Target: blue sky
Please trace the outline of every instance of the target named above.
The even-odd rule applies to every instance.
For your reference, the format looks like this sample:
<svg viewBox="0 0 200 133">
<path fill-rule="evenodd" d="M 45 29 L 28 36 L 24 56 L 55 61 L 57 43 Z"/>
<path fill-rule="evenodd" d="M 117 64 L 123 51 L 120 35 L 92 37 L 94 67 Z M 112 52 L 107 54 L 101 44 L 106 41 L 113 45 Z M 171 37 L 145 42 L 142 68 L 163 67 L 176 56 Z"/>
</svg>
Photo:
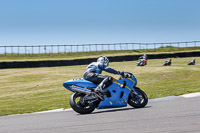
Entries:
<svg viewBox="0 0 200 133">
<path fill-rule="evenodd" d="M 200 40 L 200 0 L 0 0 L 0 45 L 28 45 L 51 44 L 71 44 L 104 43 L 142 42 L 163 42 L 186 41 L 196 41 Z"/>
</svg>

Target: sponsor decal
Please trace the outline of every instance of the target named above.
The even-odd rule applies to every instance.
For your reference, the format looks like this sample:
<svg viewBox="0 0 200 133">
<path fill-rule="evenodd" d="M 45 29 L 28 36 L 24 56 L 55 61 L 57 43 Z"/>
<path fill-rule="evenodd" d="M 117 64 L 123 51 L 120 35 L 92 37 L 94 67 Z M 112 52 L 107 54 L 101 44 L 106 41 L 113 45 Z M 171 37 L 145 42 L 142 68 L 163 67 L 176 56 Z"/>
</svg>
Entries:
<svg viewBox="0 0 200 133">
<path fill-rule="evenodd" d="M 118 104 L 114 101 L 113 102 L 114 104 Z"/>
<path fill-rule="evenodd" d="M 122 103 L 126 104 L 127 102 L 125 98 L 124 98 L 122 102 Z"/>
</svg>

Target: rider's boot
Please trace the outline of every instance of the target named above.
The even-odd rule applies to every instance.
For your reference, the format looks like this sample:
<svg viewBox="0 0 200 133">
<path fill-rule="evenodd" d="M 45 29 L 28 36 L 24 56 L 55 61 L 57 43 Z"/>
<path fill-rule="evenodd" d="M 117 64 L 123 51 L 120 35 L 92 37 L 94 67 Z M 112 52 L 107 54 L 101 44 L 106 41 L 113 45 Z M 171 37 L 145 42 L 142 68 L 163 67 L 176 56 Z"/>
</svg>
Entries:
<svg viewBox="0 0 200 133">
<path fill-rule="evenodd" d="M 112 79 L 112 77 L 108 77 L 106 78 L 95 88 L 94 92 L 100 96 L 100 97 L 104 97 L 104 95 L 108 92 L 107 87 L 111 84 L 112 84 L 113 77 Z"/>
<path fill-rule="evenodd" d="M 107 77 L 95 88 L 95 92 L 99 92 L 105 94 L 106 94 L 108 90 L 106 88 L 110 85 L 112 84 L 113 78 L 111 77 Z"/>
<path fill-rule="evenodd" d="M 102 83 L 98 85 L 97 88 L 96 87 L 94 91 L 98 96 L 102 101 L 104 98 L 105 93 L 106 95 L 107 90 L 104 86 L 106 85 Z"/>
<path fill-rule="evenodd" d="M 94 91 L 97 93 L 106 94 L 107 90 L 107 89 L 104 88 L 104 90 L 102 86 L 97 86 Z"/>
<path fill-rule="evenodd" d="M 97 96 L 102 100 L 104 100 L 104 93 L 105 95 L 104 91 L 101 86 L 97 86 L 94 91 Z"/>
</svg>

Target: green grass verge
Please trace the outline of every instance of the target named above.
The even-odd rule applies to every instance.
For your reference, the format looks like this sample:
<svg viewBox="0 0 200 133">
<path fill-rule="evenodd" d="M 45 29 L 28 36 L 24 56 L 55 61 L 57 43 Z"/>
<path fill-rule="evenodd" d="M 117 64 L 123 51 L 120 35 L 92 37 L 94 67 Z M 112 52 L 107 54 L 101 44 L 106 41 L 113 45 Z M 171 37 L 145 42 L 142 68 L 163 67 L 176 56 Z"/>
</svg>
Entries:
<svg viewBox="0 0 200 133">
<path fill-rule="evenodd" d="M 70 108 L 69 103 L 69 98 L 72 93 L 68 91 L 62 86 L 63 82 L 70 79 L 82 77 L 82 75 L 85 69 L 86 65 L 82 65 L 78 66 L 53 67 L 39 68 L 13 69 L 1 69 L 0 72 L 0 116 L 8 115 L 13 114 L 21 114 L 54 109 L 61 108 Z M 145 91 L 150 99 L 154 98 L 167 96 L 174 95 L 179 95 L 194 92 L 200 92 L 200 66 L 198 64 L 200 57 L 196 58 L 197 65 L 193 66 L 188 66 L 187 63 L 193 58 L 172 58 L 172 66 L 162 66 L 162 64 L 166 59 L 160 59 L 148 60 L 148 65 L 143 67 L 136 67 L 136 61 L 120 62 L 116 62 L 110 63 L 110 66 L 118 70 L 121 70 L 131 72 L 137 77 L 138 81 L 138 86 Z"/>
<path fill-rule="evenodd" d="M 155 49 L 149 49 L 133 50 L 109 51 L 102 51 L 86 52 L 82 52 L 64 53 L 59 53 L 39 54 L 0 54 L 0 62 L 11 61 L 19 61 L 36 60 L 65 60 L 70 59 L 85 58 L 102 56 L 102 55 L 110 57 L 109 56 L 129 55 L 144 54 L 158 53 L 173 52 L 196 51 L 200 51 L 200 47 L 193 47 L 181 48 L 168 46 L 166 47 L 162 47 Z"/>
</svg>

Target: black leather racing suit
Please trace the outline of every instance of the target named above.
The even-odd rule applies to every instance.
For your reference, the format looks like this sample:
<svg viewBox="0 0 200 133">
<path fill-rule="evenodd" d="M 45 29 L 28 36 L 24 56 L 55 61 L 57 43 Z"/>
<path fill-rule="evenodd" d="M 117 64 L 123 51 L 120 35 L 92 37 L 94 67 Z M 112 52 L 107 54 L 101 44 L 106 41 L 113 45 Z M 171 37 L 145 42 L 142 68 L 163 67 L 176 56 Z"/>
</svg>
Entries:
<svg viewBox="0 0 200 133">
<path fill-rule="evenodd" d="M 100 74 L 103 72 L 101 71 L 105 71 L 113 74 L 118 74 L 121 72 L 119 71 L 118 71 L 112 68 L 107 66 L 102 63 L 98 62 L 94 62 L 90 64 L 87 67 L 85 72 L 83 76 L 84 79 L 92 82 L 96 84 L 98 84 L 97 91 L 98 89 L 102 92 L 105 92 L 107 87 L 112 84 L 113 78 L 110 76 Z"/>
</svg>

